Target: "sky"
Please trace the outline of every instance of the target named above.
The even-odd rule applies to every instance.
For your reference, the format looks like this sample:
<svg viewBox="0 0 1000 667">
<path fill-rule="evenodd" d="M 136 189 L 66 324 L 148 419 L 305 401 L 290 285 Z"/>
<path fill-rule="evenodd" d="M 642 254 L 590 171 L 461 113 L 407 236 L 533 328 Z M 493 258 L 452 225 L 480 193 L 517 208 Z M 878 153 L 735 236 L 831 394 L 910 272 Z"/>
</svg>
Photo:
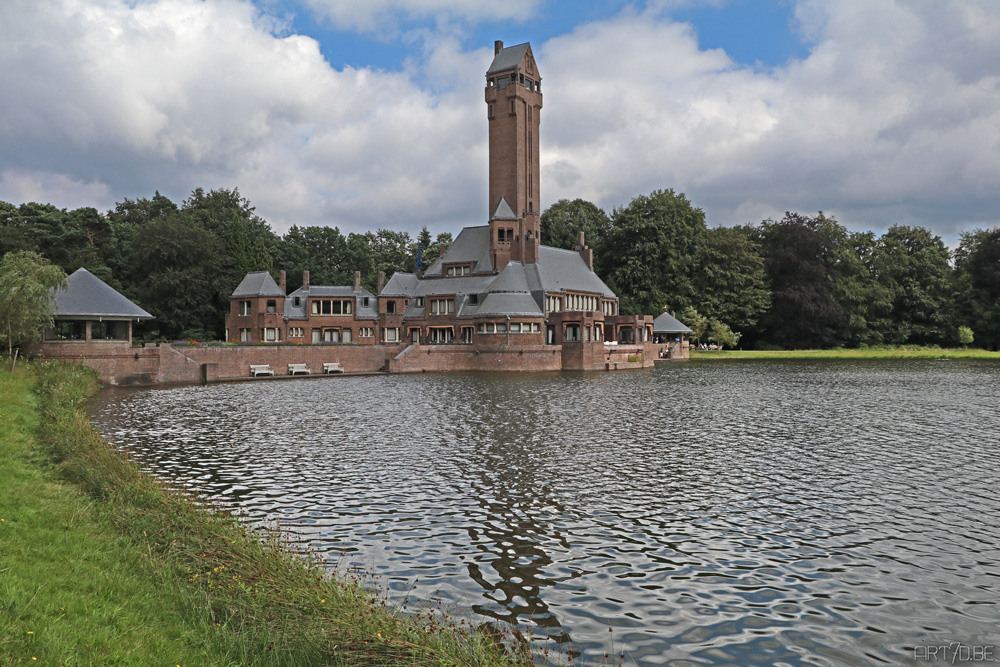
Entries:
<svg viewBox="0 0 1000 667">
<path fill-rule="evenodd" d="M 237 188 L 280 235 L 293 225 L 334 225 L 346 233 L 380 229 L 453 233 L 487 221 L 487 124 L 483 88 L 495 41 L 531 44 L 543 82 L 540 142 L 542 210 L 562 198 L 590 200 L 608 212 L 656 189 L 674 189 L 704 211 L 709 227 L 777 220 L 787 211 L 830 214 L 851 230 L 881 232 L 895 224 L 926 226 L 953 246 L 962 231 L 1000 226 L 1000 0 L 503 0 L 1 0 L 0 10 L 0 200 L 110 209 L 118 202 L 160 193 L 181 203 L 194 189 Z"/>
</svg>

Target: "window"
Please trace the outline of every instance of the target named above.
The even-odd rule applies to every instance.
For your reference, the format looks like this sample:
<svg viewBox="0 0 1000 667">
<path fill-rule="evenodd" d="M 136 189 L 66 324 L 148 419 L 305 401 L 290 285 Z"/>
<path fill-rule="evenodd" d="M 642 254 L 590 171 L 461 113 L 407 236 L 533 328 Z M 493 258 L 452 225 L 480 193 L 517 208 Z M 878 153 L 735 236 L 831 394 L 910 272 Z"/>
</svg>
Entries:
<svg viewBox="0 0 1000 667">
<path fill-rule="evenodd" d="M 486 323 L 485 328 L 486 326 L 486 330 L 485 333 L 495 333 L 496 331 L 496 324 L 494 323 Z"/>
<path fill-rule="evenodd" d="M 341 333 L 341 341 L 346 344 L 352 343 L 352 329 L 343 329 Z"/>
<path fill-rule="evenodd" d="M 251 301 L 245 300 L 240 302 L 239 307 L 239 316 L 247 316 L 251 314 Z"/>
<path fill-rule="evenodd" d="M 340 343 L 340 329 L 326 328 L 323 331 L 323 342 L 336 343 Z"/>
<path fill-rule="evenodd" d="M 293 298 L 293 306 L 297 308 L 301 306 L 301 297 L 297 296 Z"/>
<path fill-rule="evenodd" d="M 365 308 L 369 307 L 369 297 L 363 297 L 362 300 L 362 304 Z"/>
<path fill-rule="evenodd" d="M 521 333 L 521 324 L 519 323 L 511 323 L 510 326 L 510 332 L 513 333 Z"/>
<path fill-rule="evenodd" d="M 491 120 L 495 118 L 494 111 L 494 106 L 495 106 L 493 102 L 488 103 L 488 119 Z"/>
<path fill-rule="evenodd" d="M 239 338 L 240 342 L 247 342 L 251 341 L 250 328 L 241 328 L 239 331 Z"/>
<path fill-rule="evenodd" d="M 594 341 L 601 341 L 603 337 L 603 330 L 601 324 L 595 324 L 593 328 L 594 328 Z"/>
<path fill-rule="evenodd" d="M 267 300 L 266 313 L 272 314 L 276 313 L 276 300 Z"/>
<path fill-rule="evenodd" d="M 305 336 L 305 332 L 304 328 L 298 327 L 290 327 L 288 331 L 288 338 L 301 338 Z"/>
<path fill-rule="evenodd" d="M 424 307 L 424 297 L 415 297 L 415 307 L 421 308 Z"/>
<path fill-rule="evenodd" d="M 396 302 L 393 300 L 388 300 L 386 303 L 386 313 L 396 313 Z"/>
<path fill-rule="evenodd" d="M 311 303 L 311 315 L 349 315 L 353 313 L 353 300 L 322 300 L 314 299 Z"/>
<path fill-rule="evenodd" d="M 322 330 L 320 329 L 312 329 L 311 340 L 312 344 L 318 344 L 321 342 Z"/>
<path fill-rule="evenodd" d="M 503 229 L 499 229 L 498 228 L 497 233 L 498 242 L 505 242 L 505 230 Z"/>
<path fill-rule="evenodd" d="M 263 337 L 265 341 L 270 342 L 275 342 L 279 340 L 279 336 L 278 329 L 274 328 L 264 328 L 263 332 L 264 336 Z"/>
<path fill-rule="evenodd" d="M 455 303 L 454 299 L 432 299 L 430 302 L 430 315 L 440 315 L 451 314 L 455 312 Z"/>
<path fill-rule="evenodd" d="M 497 87 L 500 89 L 505 89 L 510 81 L 509 76 L 505 76 L 497 78 Z"/>
<path fill-rule="evenodd" d="M 507 331 L 507 327 L 506 323 L 497 323 L 496 326 L 496 332 L 499 333 L 506 333 Z"/>
<path fill-rule="evenodd" d="M 358 334 L 360 338 L 367 338 L 374 337 L 374 327 L 362 327 L 358 329 Z"/>
<path fill-rule="evenodd" d="M 564 340 L 567 342 L 578 342 L 581 340 L 580 335 L 580 325 L 575 323 L 573 324 L 568 324 L 565 329 L 565 333 Z"/>
<path fill-rule="evenodd" d="M 428 338 L 431 344 L 451 344 L 454 340 L 454 332 L 452 327 L 428 327 Z"/>
<path fill-rule="evenodd" d="M 399 336 L 399 328 L 387 328 L 383 330 L 383 342 L 398 342 Z"/>
<path fill-rule="evenodd" d="M 486 325 L 483 323 L 479 323 L 477 326 L 477 333 L 481 333 L 479 334 L 485 333 L 486 329 Z"/>
<path fill-rule="evenodd" d="M 473 327 L 468 327 L 464 326 L 461 328 L 462 338 L 462 342 L 466 344 L 471 344 L 473 335 Z"/>
<path fill-rule="evenodd" d="M 463 276 L 467 276 L 471 274 L 471 268 L 468 266 L 448 266 L 445 274 L 449 277 Z"/>
<path fill-rule="evenodd" d="M 472 294 L 468 297 L 470 305 L 477 305 L 479 302 L 478 298 L 478 294 Z"/>
</svg>

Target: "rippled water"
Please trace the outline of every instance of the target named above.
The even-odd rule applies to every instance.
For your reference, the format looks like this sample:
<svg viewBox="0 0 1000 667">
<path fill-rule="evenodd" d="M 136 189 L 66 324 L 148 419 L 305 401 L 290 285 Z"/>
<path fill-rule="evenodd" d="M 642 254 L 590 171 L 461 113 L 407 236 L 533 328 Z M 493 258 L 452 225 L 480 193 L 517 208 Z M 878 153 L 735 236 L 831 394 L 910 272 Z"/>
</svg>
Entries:
<svg viewBox="0 0 1000 667">
<path fill-rule="evenodd" d="M 626 651 L 625 665 L 827 665 L 920 664 L 916 650 L 959 642 L 967 646 L 1000 645 L 1000 473 L 996 472 L 1000 421 L 1000 365 L 982 361 L 695 362 L 657 366 L 655 370 L 598 374 L 531 374 L 344 377 L 147 390 L 106 390 L 92 408 L 102 431 L 159 475 L 262 522 L 276 521 L 334 561 L 373 569 L 395 593 L 442 600 L 480 616 L 506 620 L 535 635 L 537 645 L 582 652 L 581 662 L 604 665 L 604 653 Z"/>
</svg>

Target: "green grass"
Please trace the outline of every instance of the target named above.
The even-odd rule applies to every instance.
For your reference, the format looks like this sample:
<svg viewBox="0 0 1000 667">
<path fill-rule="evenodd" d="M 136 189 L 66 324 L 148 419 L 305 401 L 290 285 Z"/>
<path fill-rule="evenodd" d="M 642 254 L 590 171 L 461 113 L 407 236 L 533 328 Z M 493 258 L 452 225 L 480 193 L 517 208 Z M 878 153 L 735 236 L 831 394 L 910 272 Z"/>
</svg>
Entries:
<svg viewBox="0 0 1000 667">
<path fill-rule="evenodd" d="M 993 359 L 1000 360 L 1000 352 L 994 352 L 978 349 L 922 347 L 916 346 L 888 347 L 889 346 L 851 349 L 840 348 L 830 349 L 785 350 L 737 350 L 705 351 L 691 350 L 691 359 L 706 360 L 731 359 L 883 359 L 887 358 L 976 359 Z"/>
<path fill-rule="evenodd" d="M 228 517 L 211 514 L 142 473 L 133 462 L 101 442 L 79 408 L 97 386 L 93 375 L 81 367 L 43 364 L 12 374 L 0 372 L 0 587 L 0 665 L 368 665 L 391 666 L 476 665 L 495 667 L 526 664 L 525 655 L 512 655 L 495 635 L 479 632 L 432 609 L 403 614 L 354 576 L 329 577 L 319 565 L 289 553 L 277 539 L 263 540 Z"/>
</svg>

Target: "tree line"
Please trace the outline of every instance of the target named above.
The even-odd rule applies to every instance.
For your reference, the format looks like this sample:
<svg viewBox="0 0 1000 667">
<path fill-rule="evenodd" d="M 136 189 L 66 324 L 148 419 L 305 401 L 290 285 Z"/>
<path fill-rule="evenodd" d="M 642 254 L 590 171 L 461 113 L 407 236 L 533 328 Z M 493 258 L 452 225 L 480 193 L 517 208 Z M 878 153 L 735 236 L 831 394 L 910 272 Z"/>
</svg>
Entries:
<svg viewBox="0 0 1000 667">
<path fill-rule="evenodd" d="M 976 344 L 995 349 L 1000 345 L 1000 228 L 964 232 L 954 253 L 927 228 L 897 225 L 878 237 L 873 232 L 851 232 L 829 215 L 788 213 L 781 219 L 730 227 L 708 228 L 703 211 L 674 190 L 656 190 L 607 213 L 590 202 L 562 200 L 549 207 L 541 217 L 542 244 L 573 249 L 582 230 L 594 251 L 595 269 L 619 296 L 622 314 L 655 314 L 671 310 L 700 335 L 750 347 L 795 348 L 902 344 L 945 345 L 964 343 L 973 331 Z M 416 236 L 388 229 L 344 235 L 337 227 L 295 226 L 279 237 L 236 189 L 198 190 L 179 204 L 156 192 L 151 198 L 126 199 L 104 214 L 93 208 L 61 209 L 49 204 L 0 204 L 0 257 L 19 251 L 35 252 L 68 273 L 83 266 L 157 317 L 138 326 L 136 337 L 151 339 L 221 339 L 231 293 L 247 272 L 287 270 L 289 291 L 299 288 L 302 270 L 310 270 L 312 284 L 347 285 L 360 270 L 364 287 L 375 292 L 378 272 L 415 271 L 419 246 L 423 267 L 429 266 L 452 241 L 451 233 L 432 236 L 425 228 Z"/>
</svg>

